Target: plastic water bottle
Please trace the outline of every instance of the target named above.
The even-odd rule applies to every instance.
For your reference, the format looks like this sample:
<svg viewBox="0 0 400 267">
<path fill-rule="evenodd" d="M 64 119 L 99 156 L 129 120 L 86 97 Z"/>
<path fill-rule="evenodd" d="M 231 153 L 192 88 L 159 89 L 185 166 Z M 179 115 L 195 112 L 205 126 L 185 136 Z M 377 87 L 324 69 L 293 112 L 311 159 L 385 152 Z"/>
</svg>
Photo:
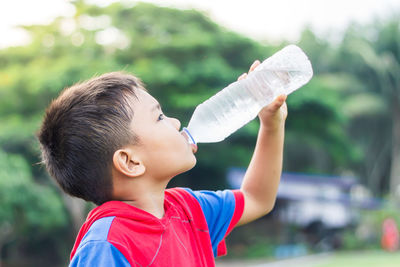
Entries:
<svg viewBox="0 0 400 267">
<path fill-rule="evenodd" d="M 183 128 L 182 134 L 187 134 L 189 142 L 193 144 L 200 143 L 208 143 L 221 141 L 256 117 L 259 112 L 262 108 L 270 103 L 279 95 L 284 94 L 288 95 L 305 84 L 311 79 L 313 72 L 311 64 L 307 57 L 301 49 L 294 45 L 289 45 L 265 60 L 253 71 L 244 79 L 232 83 L 210 98 L 197 106 L 191 118 L 187 128 Z"/>
</svg>

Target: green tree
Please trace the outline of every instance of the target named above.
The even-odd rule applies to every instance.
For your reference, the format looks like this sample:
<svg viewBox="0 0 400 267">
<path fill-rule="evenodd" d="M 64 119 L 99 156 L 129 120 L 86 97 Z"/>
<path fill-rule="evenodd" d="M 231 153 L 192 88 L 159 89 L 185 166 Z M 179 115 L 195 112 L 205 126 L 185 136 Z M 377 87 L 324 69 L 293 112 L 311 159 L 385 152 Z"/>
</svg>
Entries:
<svg viewBox="0 0 400 267">
<path fill-rule="evenodd" d="M 307 28 L 302 34 L 299 45 L 308 55 L 314 69 L 314 76 L 309 83 L 288 97 L 288 103 L 289 115 L 287 121 L 285 144 L 284 169 L 289 171 L 336 174 L 341 175 L 352 171 L 353 165 L 361 160 L 360 148 L 352 143 L 346 131 L 347 126 L 349 122 L 347 114 L 341 108 L 346 91 L 354 82 L 355 78 L 348 74 L 332 69 L 332 62 L 337 56 L 336 48 L 328 42 L 319 38 Z"/>
<path fill-rule="evenodd" d="M 65 213 L 61 202 L 58 196 L 51 188 L 37 184 L 32 178 L 30 168 L 23 157 L 17 155 L 7 154 L 0 149 L 0 202 L 3 206 L 0 210 L 0 265 L 1 267 L 3 247 L 24 235 L 34 235 L 38 233 L 45 234 L 51 228 L 55 228 L 64 226 L 66 222 Z"/>
<path fill-rule="evenodd" d="M 378 21 L 372 25 L 365 26 L 353 25 L 348 31 L 342 44 L 340 62 L 336 62 L 338 67 L 353 74 L 359 82 L 347 95 L 346 107 L 352 120 L 353 127 L 350 132 L 363 147 L 365 155 L 364 172 L 368 179 L 371 188 L 377 192 L 385 192 L 388 187 L 392 197 L 399 196 L 400 180 L 400 135 L 400 81 L 399 77 L 400 69 L 400 48 L 399 21 L 396 16 L 386 20 Z"/>
</svg>

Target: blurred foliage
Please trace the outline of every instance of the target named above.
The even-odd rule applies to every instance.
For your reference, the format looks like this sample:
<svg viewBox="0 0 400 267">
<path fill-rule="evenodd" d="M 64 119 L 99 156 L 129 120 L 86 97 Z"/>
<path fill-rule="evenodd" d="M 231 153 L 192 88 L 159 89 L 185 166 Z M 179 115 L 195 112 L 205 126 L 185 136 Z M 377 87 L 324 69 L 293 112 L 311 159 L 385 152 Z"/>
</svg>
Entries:
<svg viewBox="0 0 400 267">
<path fill-rule="evenodd" d="M 362 150 L 364 157 L 355 171 L 364 177 L 366 185 L 377 195 L 388 191 L 392 193 L 391 198 L 396 197 L 400 182 L 400 171 L 399 164 L 394 164 L 400 161 L 400 81 L 399 77 L 400 69 L 400 36 L 399 32 L 400 24 L 399 17 L 395 15 L 389 19 L 380 21 L 375 21 L 373 25 L 354 25 L 349 27 L 339 48 L 337 60 L 332 63 L 333 67 L 352 74 L 354 79 L 359 81 L 355 87 L 345 93 L 344 109 L 350 119 L 347 134 Z M 341 61 L 338 59 L 346 59 Z"/>
<path fill-rule="evenodd" d="M 265 59 L 286 45 L 273 46 L 262 44 L 221 27 L 199 11 L 173 9 L 142 3 L 127 5 L 116 3 L 103 7 L 88 4 L 81 0 L 73 1 L 77 11 L 73 17 L 59 17 L 47 25 L 22 26 L 32 37 L 32 42 L 25 46 L 0 50 L 0 196 L 2 205 L 0 224 L 11 237 L 2 239 L 0 255 L 16 259 L 21 247 L 35 246 L 41 242 L 54 251 L 72 246 L 71 229 L 66 222 L 72 220 L 65 201 L 44 170 L 36 163 L 40 162 L 38 145 L 35 136 L 45 109 L 63 88 L 105 72 L 121 70 L 135 74 L 143 80 L 151 94 L 160 101 L 166 114 L 179 118 L 183 126 L 187 124 L 196 105 L 205 100 L 246 72 L 255 59 Z M 314 68 L 314 77 L 308 85 L 289 96 L 284 163 L 284 171 L 338 174 L 351 174 L 356 176 L 378 196 L 388 191 L 392 152 L 391 144 L 393 116 L 393 99 L 399 99 L 398 65 L 400 54 L 399 20 L 395 18 L 366 27 L 355 25 L 349 28 L 342 42 L 335 45 L 317 37 L 311 30 L 305 29 L 298 44 L 309 56 Z M 175 178 L 169 186 L 188 186 L 194 188 L 220 189 L 226 186 L 225 173 L 228 166 L 248 166 L 255 142 L 259 123 L 255 120 L 235 133 L 222 143 L 202 145 L 197 155 L 198 163 L 193 170 Z M 26 235 L 48 236 L 46 241 L 38 237 L 30 240 L 16 237 Z"/>
<path fill-rule="evenodd" d="M 398 211 L 398 207 L 391 202 L 385 202 L 381 209 L 367 211 L 361 212 L 359 220 L 359 224 L 355 225 L 351 228 L 347 229 L 343 235 L 343 250 L 378 249 L 382 247 L 381 243 L 383 232 L 383 224 L 386 219 L 392 219 L 396 222 L 397 226 L 400 226 L 400 215 Z"/>
<path fill-rule="evenodd" d="M 44 242 L 43 247 L 47 249 L 46 253 L 52 252 L 61 259 L 64 256 L 53 249 L 61 241 L 57 238 L 52 238 L 51 235 L 55 232 L 59 231 L 67 226 L 67 217 L 60 198 L 53 189 L 36 183 L 32 178 L 30 167 L 22 156 L 14 154 L 7 154 L 0 149 L 0 202 L 3 206 L 0 210 L 0 252 L 14 251 L 18 243 L 24 243 L 26 247 L 30 247 L 31 241 Z"/>
</svg>

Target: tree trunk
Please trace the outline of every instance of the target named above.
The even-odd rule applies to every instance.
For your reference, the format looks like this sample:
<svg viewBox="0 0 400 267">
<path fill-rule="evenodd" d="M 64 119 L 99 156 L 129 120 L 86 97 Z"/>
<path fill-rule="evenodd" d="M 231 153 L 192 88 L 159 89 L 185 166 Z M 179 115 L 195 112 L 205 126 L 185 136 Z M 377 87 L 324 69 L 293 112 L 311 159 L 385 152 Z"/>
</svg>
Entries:
<svg viewBox="0 0 400 267">
<path fill-rule="evenodd" d="M 0 267 L 2 266 L 3 259 L 2 256 L 3 248 L 7 241 L 8 240 L 9 242 L 10 236 L 11 238 L 13 232 L 12 225 L 8 223 L 2 223 L 4 224 L 0 224 Z"/>
<path fill-rule="evenodd" d="M 391 181 L 390 185 L 391 197 L 398 203 L 400 203 L 400 104 L 398 100 L 394 97 L 393 109 L 393 118 L 392 141 L 392 151 L 391 162 L 390 181 Z"/>
<path fill-rule="evenodd" d="M 2 254 L 3 245 L 4 244 L 0 243 L 0 267 L 2 266 L 2 260 L 3 260 L 2 256 L 1 252 Z"/>
<path fill-rule="evenodd" d="M 365 163 L 367 171 L 367 177 L 368 187 L 374 195 L 378 195 L 382 193 L 381 188 L 382 177 L 387 174 L 387 170 L 390 165 L 388 161 L 392 158 L 390 154 L 391 150 L 391 142 L 386 141 L 384 142 L 379 142 L 380 150 L 376 148 L 371 149 L 373 156 L 368 158 Z"/>
</svg>

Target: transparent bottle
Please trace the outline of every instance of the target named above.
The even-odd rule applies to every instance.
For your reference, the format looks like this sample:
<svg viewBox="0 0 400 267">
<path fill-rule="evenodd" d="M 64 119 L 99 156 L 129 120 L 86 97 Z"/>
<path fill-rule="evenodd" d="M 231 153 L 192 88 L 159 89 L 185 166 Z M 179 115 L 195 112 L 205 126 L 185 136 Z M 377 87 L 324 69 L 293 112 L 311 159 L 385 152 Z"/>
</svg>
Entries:
<svg viewBox="0 0 400 267">
<path fill-rule="evenodd" d="M 294 45 L 289 45 L 265 60 L 253 71 L 244 79 L 232 83 L 204 102 L 197 106 L 186 129 L 184 127 L 182 133 L 187 135 L 189 142 L 193 144 L 200 143 L 205 143 L 218 142 L 223 140 L 231 134 L 255 118 L 261 109 L 270 103 L 279 95 L 284 94 L 288 95 L 305 84 L 311 79 L 313 72 L 311 64 L 304 52 L 298 47 Z"/>
</svg>

